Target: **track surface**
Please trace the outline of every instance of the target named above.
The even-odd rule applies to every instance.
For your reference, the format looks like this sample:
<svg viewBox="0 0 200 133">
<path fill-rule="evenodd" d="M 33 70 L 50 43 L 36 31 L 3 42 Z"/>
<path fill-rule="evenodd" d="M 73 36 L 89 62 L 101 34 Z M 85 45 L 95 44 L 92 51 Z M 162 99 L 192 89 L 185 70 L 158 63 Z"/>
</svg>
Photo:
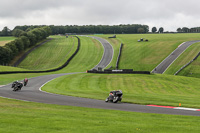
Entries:
<svg viewBox="0 0 200 133">
<path fill-rule="evenodd" d="M 195 43 L 200 42 L 200 40 L 196 40 L 198 41 L 191 41 L 183 43 L 183 44 L 176 49 L 162 62 L 151 72 L 154 73 L 160 73 L 160 74 L 164 73 L 167 69 L 180 55 L 191 45 Z"/>
<path fill-rule="evenodd" d="M 102 58 L 98 65 L 93 68 L 94 69 L 96 69 L 97 71 L 98 67 L 104 68 L 108 66 L 112 60 L 113 56 L 113 49 L 111 44 L 106 40 L 99 37 L 92 36 L 88 36 L 91 37 L 97 40 L 103 45 L 104 49 L 104 53 Z"/>
<path fill-rule="evenodd" d="M 154 107 L 142 105 L 123 103 L 119 103 L 115 104 L 111 103 L 105 103 L 104 101 L 100 100 L 73 97 L 47 93 L 39 90 L 41 86 L 42 86 L 49 81 L 53 79 L 64 75 L 74 74 L 76 73 L 66 73 L 64 74 L 58 74 L 41 76 L 30 79 L 28 84 L 27 86 L 22 88 L 22 90 L 17 92 L 13 92 L 11 88 L 11 84 L 1 87 L 0 88 L 0 96 L 3 97 L 21 100 L 28 101 L 43 103 L 52 104 L 64 105 L 75 106 L 83 107 L 96 108 L 107 109 L 118 110 L 127 111 L 140 112 L 151 113 L 168 114 L 183 115 L 200 116 L 200 112 L 198 111 L 179 110 L 164 108 Z M 101 60 L 103 61 L 106 56 Z"/>
</svg>

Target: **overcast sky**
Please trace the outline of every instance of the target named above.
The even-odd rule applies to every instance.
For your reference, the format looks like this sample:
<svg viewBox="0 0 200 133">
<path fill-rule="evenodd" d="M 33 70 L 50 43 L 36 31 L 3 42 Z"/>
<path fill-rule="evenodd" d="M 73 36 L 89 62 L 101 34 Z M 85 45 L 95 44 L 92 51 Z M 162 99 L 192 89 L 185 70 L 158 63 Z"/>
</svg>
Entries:
<svg viewBox="0 0 200 133">
<path fill-rule="evenodd" d="M 153 26 L 159 27 L 163 27 L 165 31 L 175 31 L 179 27 L 195 27 L 200 26 L 200 0 L 0 0 L 0 30 L 2 30 L 4 26 L 8 26 L 8 28 L 12 29 L 18 25 L 91 25 L 100 25 L 98 24 L 107 25 L 130 24 L 145 24 L 150 26 L 150 31 Z"/>
</svg>

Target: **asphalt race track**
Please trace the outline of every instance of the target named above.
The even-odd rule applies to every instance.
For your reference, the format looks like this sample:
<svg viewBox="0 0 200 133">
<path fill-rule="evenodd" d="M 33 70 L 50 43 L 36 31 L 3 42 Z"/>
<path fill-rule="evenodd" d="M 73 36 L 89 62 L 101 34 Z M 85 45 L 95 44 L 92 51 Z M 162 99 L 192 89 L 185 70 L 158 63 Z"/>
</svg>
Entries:
<svg viewBox="0 0 200 133">
<path fill-rule="evenodd" d="M 196 40 L 198 41 L 193 41 L 185 42 L 176 49 L 166 58 L 164 59 L 166 60 L 162 60 L 164 61 L 160 63 L 152 72 L 153 73 L 160 73 L 160 74 L 164 73 L 167 69 L 180 55 L 191 45 L 195 43 L 200 42 L 200 40 Z"/>
<path fill-rule="evenodd" d="M 55 94 L 51 94 L 46 92 L 40 91 L 40 87 L 42 86 L 53 79 L 64 75 L 74 74 L 76 73 L 66 73 L 62 74 L 58 74 L 48 75 L 36 77 L 29 79 L 28 85 L 25 87 L 23 87 L 21 91 L 13 92 L 11 86 L 11 84 L 4 86 L 0 87 L 0 96 L 2 97 L 21 100 L 35 102 L 51 104 L 65 105 L 74 106 L 85 107 L 92 108 L 107 109 L 118 110 L 127 111 L 138 112 L 151 113 L 168 114 L 181 115 L 200 116 L 200 111 L 179 110 L 168 108 L 162 108 L 143 105 L 132 104 L 126 103 L 115 103 L 117 104 L 111 103 L 107 103 L 102 100 L 99 100 L 91 99 L 74 97 Z M 105 61 L 107 64 L 100 64 L 103 66 L 107 66 L 110 62 Z M 106 56 L 102 58 L 101 62 L 105 62 L 103 61 L 107 58 Z M 105 45 L 110 45 L 106 40 Z M 108 54 L 104 53 L 104 56 Z M 100 42 L 103 43 L 105 42 Z M 106 95 L 105 98 L 107 97 Z"/>
<path fill-rule="evenodd" d="M 106 40 L 99 37 L 92 36 L 88 36 L 91 37 L 97 40 L 103 45 L 104 49 L 104 53 L 102 58 L 98 65 L 93 68 L 94 69 L 96 69 L 97 71 L 98 67 L 104 68 L 108 66 L 112 60 L 113 56 L 113 52 L 114 54 L 113 50 L 112 45 Z"/>
</svg>

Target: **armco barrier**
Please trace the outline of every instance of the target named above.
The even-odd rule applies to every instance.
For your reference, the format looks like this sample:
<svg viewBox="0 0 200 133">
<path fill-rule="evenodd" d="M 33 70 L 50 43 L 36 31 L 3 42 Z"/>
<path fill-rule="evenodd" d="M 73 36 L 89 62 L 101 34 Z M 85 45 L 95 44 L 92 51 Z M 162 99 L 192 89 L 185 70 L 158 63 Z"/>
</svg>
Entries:
<svg viewBox="0 0 200 133">
<path fill-rule="evenodd" d="M 107 74 L 150 74 L 150 71 L 134 71 L 131 69 L 127 69 L 115 70 L 111 70 L 105 69 L 104 71 L 90 70 L 87 71 L 87 73 L 92 73 Z"/>
<path fill-rule="evenodd" d="M 119 67 L 119 63 L 121 55 L 123 45 L 122 42 L 120 48 L 119 53 L 116 64 L 116 69 L 120 68 Z"/>
<path fill-rule="evenodd" d="M 198 58 L 200 55 L 200 51 L 195 58 L 185 65 L 178 70 L 174 75 L 176 75 L 185 68 Z"/>
<path fill-rule="evenodd" d="M 48 70 L 40 71 L 10 71 L 0 72 L 0 74 L 8 74 L 23 73 L 39 73 L 52 72 L 60 70 L 67 66 L 72 59 L 78 52 L 80 48 L 80 39 L 76 36 L 75 36 L 78 40 L 78 45 L 76 50 L 70 58 L 61 66 L 57 68 Z"/>
</svg>

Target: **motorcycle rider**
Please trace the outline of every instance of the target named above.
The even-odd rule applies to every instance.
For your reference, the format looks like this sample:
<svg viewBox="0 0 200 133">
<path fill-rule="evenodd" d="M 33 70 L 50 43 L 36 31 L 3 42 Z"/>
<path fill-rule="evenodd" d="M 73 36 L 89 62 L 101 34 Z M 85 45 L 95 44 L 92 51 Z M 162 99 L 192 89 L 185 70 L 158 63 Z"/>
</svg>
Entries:
<svg viewBox="0 0 200 133">
<path fill-rule="evenodd" d="M 17 85 L 19 89 L 20 91 L 23 86 L 23 83 L 21 82 L 20 81 Z"/>
<path fill-rule="evenodd" d="M 15 85 L 18 84 L 18 79 L 16 82 L 15 80 L 12 84 L 12 87 L 10 88 L 14 88 Z"/>
<path fill-rule="evenodd" d="M 23 82 L 18 82 L 14 87 L 13 91 L 17 91 L 22 89 L 21 88 L 23 87 Z"/>
<path fill-rule="evenodd" d="M 28 79 L 26 77 L 24 80 L 24 86 L 26 86 L 28 82 Z"/>
</svg>

